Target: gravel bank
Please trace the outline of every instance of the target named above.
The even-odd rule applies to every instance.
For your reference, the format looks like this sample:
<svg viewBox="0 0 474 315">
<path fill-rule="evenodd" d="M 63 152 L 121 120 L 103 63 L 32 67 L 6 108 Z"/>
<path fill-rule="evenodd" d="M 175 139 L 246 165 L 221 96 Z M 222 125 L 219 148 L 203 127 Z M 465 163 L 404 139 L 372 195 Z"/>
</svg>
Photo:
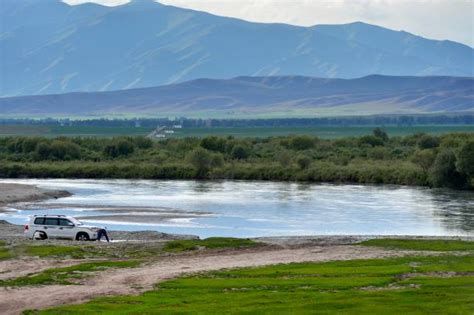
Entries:
<svg viewBox="0 0 474 315">
<path fill-rule="evenodd" d="M 51 190 L 41 189 L 35 186 L 30 185 L 16 184 L 10 184 L 0 183 L 0 210 L 4 206 L 11 203 L 20 202 L 29 202 L 49 199 L 54 198 L 56 199 L 59 198 L 71 196 L 70 192 L 59 190 Z"/>
</svg>

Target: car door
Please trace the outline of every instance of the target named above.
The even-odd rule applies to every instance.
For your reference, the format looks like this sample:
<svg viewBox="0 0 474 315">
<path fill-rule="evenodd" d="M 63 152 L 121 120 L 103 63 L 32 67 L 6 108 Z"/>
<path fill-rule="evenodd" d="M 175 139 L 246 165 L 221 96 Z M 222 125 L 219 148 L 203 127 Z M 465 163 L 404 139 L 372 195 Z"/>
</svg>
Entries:
<svg viewBox="0 0 474 315">
<path fill-rule="evenodd" d="M 55 238 L 59 237 L 59 233 L 58 218 L 50 218 L 46 217 L 45 220 L 44 225 L 44 229 L 49 239 L 50 238 Z"/>
<path fill-rule="evenodd" d="M 73 239 L 75 236 L 74 230 L 75 226 L 70 220 L 63 218 L 59 218 L 58 237 L 62 238 Z"/>
</svg>

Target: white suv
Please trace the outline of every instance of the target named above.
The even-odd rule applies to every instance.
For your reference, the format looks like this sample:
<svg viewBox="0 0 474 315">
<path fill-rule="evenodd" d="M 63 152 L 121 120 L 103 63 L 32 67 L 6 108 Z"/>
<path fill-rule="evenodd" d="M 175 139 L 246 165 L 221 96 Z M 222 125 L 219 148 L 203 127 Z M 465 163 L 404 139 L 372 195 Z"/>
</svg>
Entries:
<svg viewBox="0 0 474 315">
<path fill-rule="evenodd" d="M 50 238 L 73 239 L 73 240 L 84 241 L 95 240 L 97 237 L 97 233 L 100 228 L 92 226 L 87 226 L 83 224 L 78 220 L 70 216 L 56 215 L 35 215 L 30 218 L 30 222 L 24 226 L 24 233 L 27 238 L 44 240 Z"/>
</svg>

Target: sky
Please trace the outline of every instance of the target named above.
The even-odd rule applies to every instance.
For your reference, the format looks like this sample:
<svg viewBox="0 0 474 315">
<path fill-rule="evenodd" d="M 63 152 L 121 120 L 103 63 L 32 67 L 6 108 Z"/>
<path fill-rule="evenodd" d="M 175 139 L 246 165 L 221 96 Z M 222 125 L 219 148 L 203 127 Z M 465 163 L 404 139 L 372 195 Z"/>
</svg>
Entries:
<svg viewBox="0 0 474 315">
<path fill-rule="evenodd" d="M 234 17 L 255 22 L 278 22 L 304 26 L 319 24 L 339 24 L 360 21 L 385 27 L 396 30 L 402 30 L 429 38 L 443 40 L 447 39 L 463 43 L 474 48 L 474 0 L 160 0 L 160 3 L 209 12 L 217 15 Z M 128 0 L 63 0 L 70 4 L 77 4 L 85 2 L 94 2 L 110 6 L 123 4 L 129 2 Z"/>
</svg>

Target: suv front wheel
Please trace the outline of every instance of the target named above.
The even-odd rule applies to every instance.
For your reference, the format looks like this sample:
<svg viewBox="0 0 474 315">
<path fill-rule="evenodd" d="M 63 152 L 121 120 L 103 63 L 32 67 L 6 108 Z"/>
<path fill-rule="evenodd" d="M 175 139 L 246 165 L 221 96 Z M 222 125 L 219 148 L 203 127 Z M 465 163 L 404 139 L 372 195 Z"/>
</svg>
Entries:
<svg viewBox="0 0 474 315">
<path fill-rule="evenodd" d="M 88 234 L 83 232 L 81 232 L 77 234 L 76 239 L 78 241 L 89 241 L 90 239 Z"/>
</svg>

